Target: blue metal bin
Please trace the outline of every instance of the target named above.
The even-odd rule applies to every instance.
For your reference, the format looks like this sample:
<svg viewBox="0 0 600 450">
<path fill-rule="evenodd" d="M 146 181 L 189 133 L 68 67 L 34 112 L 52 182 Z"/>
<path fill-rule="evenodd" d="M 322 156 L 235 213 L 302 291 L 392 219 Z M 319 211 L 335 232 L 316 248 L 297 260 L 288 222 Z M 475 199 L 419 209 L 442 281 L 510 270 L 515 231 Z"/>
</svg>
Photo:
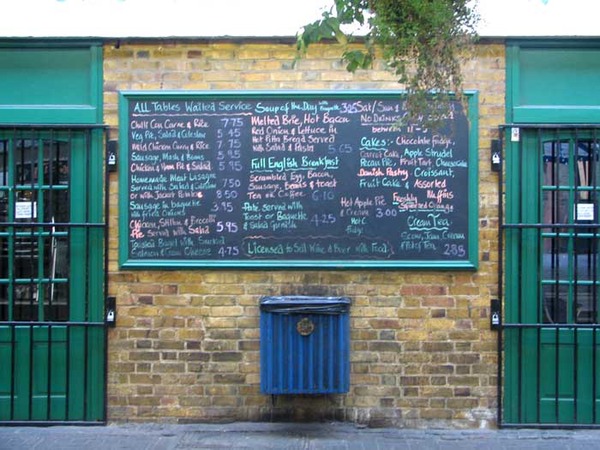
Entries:
<svg viewBox="0 0 600 450">
<path fill-rule="evenodd" d="M 350 367 L 349 356 L 349 319 L 350 299 L 342 297 L 281 296 L 279 297 L 262 297 L 260 305 L 260 348 L 261 392 L 265 394 L 328 394 L 348 392 Z"/>
</svg>

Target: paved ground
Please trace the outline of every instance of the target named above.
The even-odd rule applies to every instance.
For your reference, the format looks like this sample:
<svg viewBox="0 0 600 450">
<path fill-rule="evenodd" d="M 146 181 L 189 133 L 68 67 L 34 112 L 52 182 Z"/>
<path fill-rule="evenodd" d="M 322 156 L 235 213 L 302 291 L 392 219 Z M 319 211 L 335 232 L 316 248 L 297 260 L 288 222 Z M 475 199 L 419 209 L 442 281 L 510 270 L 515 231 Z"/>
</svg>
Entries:
<svg viewBox="0 0 600 450">
<path fill-rule="evenodd" d="M 509 449 L 513 450 L 600 449 L 600 431 L 580 430 L 429 430 L 369 429 L 341 423 L 323 424 L 241 423 L 222 425 L 203 424 L 193 425 L 172 425 L 154 424 L 132 425 L 109 425 L 105 427 L 0 427 L 0 450 L 38 449 L 45 450 L 97 450 L 129 449 L 136 450 L 203 449 L 346 449 L 383 450 L 393 449 L 420 450 L 472 449 L 489 450 Z"/>
</svg>

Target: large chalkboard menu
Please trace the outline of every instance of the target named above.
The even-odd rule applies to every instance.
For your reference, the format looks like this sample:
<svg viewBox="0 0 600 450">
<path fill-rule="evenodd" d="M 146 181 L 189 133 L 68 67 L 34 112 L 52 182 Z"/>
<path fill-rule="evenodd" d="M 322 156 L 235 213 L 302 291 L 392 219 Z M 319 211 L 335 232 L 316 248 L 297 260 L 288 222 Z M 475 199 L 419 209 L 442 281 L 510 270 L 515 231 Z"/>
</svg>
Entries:
<svg viewBox="0 0 600 450">
<path fill-rule="evenodd" d="M 280 267 L 390 268 L 407 267 L 475 268 L 477 263 L 477 106 L 475 93 L 468 96 L 468 107 L 457 101 L 441 117 L 442 124 L 430 129 L 428 117 L 408 122 L 401 92 L 253 92 L 123 92 L 120 96 L 120 263 L 122 267 Z"/>
</svg>

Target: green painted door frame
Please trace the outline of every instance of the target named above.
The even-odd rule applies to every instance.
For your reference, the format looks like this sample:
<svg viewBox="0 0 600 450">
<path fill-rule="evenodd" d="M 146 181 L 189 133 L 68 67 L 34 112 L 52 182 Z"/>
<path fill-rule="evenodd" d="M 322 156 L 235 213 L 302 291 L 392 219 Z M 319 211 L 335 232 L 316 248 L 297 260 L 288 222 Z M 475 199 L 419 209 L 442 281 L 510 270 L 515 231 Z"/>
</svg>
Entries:
<svg viewBox="0 0 600 450">
<path fill-rule="evenodd" d="M 102 46 L 98 43 L 78 41 L 53 42 L 0 40 L 0 78 L 3 88 L 0 92 L 0 201 L 4 206 L 0 207 L 0 357 L 4 362 L 0 377 L 0 423 L 104 423 L 106 418 L 106 331 L 104 320 L 105 277 L 104 174 L 104 132 L 102 124 Z"/>
<path fill-rule="evenodd" d="M 600 423 L 596 404 L 599 398 L 600 351 L 597 326 L 599 316 L 597 307 L 600 291 L 600 258 L 598 254 L 600 231 L 596 224 L 599 187 L 600 128 L 540 128 L 530 126 L 521 128 L 519 145 L 510 145 L 506 154 L 507 172 L 506 190 L 507 200 L 506 223 L 506 321 L 504 333 L 505 354 L 504 423 L 546 426 L 555 425 L 592 425 Z"/>
<path fill-rule="evenodd" d="M 598 310 L 600 267 L 597 263 L 600 233 L 596 231 L 600 194 L 597 187 L 600 176 L 597 163 L 600 123 L 600 40 L 541 40 L 514 40 L 507 43 L 507 121 L 509 125 L 505 130 L 505 164 L 504 299 L 505 325 L 503 330 L 504 358 L 503 396 L 499 422 L 503 426 L 600 426 L 599 394 L 600 388 L 600 338 Z M 512 132 L 519 129 L 518 139 Z"/>
</svg>

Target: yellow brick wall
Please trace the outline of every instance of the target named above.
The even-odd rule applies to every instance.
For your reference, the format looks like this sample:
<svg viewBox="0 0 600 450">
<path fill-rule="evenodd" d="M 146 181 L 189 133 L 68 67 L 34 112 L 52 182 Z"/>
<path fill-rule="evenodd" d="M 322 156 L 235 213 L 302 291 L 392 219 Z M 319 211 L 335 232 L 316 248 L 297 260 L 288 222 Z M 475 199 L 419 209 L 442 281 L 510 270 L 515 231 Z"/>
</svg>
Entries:
<svg viewBox="0 0 600 450">
<path fill-rule="evenodd" d="M 377 426 L 480 426 L 495 422 L 497 370 L 496 335 L 489 330 L 489 305 L 497 290 L 498 232 L 497 177 L 489 171 L 490 140 L 497 137 L 497 126 L 504 121 L 504 46 L 480 44 L 473 60 L 465 64 L 465 89 L 479 90 L 479 271 L 393 271 L 359 270 L 346 271 L 230 270 L 123 271 L 118 269 L 118 178 L 112 173 L 110 181 L 109 293 L 117 296 L 118 326 L 109 332 L 108 419 L 114 421 L 320 420 L 346 420 Z M 390 74 L 378 67 L 351 75 L 339 60 L 339 47 L 314 46 L 307 57 L 294 65 L 294 46 L 283 43 L 241 43 L 225 42 L 123 44 L 104 48 L 104 113 L 114 139 L 118 133 L 118 90 L 283 90 L 398 89 L 398 85 Z M 351 387 L 348 395 L 312 397 L 278 397 L 275 401 L 259 392 L 259 297 L 290 294 L 344 296 L 351 297 Z"/>
</svg>

